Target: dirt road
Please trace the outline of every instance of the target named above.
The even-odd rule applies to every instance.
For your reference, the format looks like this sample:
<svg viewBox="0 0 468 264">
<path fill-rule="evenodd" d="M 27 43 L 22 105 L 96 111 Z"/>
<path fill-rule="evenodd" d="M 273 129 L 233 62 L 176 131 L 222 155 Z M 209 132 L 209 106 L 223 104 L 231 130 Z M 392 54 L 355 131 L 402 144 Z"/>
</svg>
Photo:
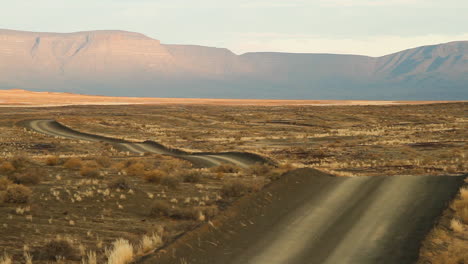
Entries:
<svg viewBox="0 0 468 264">
<path fill-rule="evenodd" d="M 79 140 L 94 141 L 100 141 L 107 142 L 124 151 L 128 151 L 132 153 L 142 154 L 147 152 L 173 156 L 179 158 L 192 162 L 195 166 L 202 167 L 210 167 L 217 166 L 224 163 L 229 163 L 237 165 L 241 167 L 246 168 L 258 162 L 262 163 L 268 161 L 262 157 L 251 153 L 233 152 L 216 153 L 206 152 L 190 153 L 175 149 L 171 149 L 152 141 L 138 142 L 132 142 L 124 140 L 85 133 L 74 130 L 63 125 L 53 120 L 27 120 L 19 123 L 19 125 L 47 135 Z"/>
<path fill-rule="evenodd" d="M 260 193 L 240 201 L 233 209 L 237 213 L 228 215 L 217 224 L 207 226 L 188 235 L 183 239 L 171 245 L 159 254 L 143 259 L 139 263 L 170 263 L 280 264 L 398 264 L 413 263 L 417 260 L 420 243 L 435 221 L 456 193 L 463 181 L 464 177 L 417 176 L 367 177 L 335 177 L 310 169 L 300 169 L 287 175 Z"/>
</svg>

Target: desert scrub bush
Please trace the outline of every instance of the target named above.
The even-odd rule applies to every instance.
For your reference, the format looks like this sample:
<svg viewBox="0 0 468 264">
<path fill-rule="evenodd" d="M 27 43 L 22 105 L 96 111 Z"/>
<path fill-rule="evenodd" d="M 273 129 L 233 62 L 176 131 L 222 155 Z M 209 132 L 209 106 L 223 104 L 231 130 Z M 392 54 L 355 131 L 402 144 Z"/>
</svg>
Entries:
<svg viewBox="0 0 468 264">
<path fill-rule="evenodd" d="M 89 177 L 94 178 L 100 176 L 100 172 L 98 168 L 92 166 L 86 165 L 85 165 L 81 167 L 80 171 L 80 175 L 84 177 Z"/>
<path fill-rule="evenodd" d="M 20 169 L 25 167 L 31 163 L 31 161 L 29 157 L 25 155 L 19 155 L 14 157 L 10 160 L 10 161 L 13 166 L 17 169 Z"/>
<path fill-rule="evenodd" d="M 46 172 L 45 171 L 40 169 L 30 169 L 23 172 L 14 174 L 9 176 L 10 180 L 17 184 L 31 185 L 35 185 L 40 183 L 43 177 L 44 179 Z"/>
<path fill-rule="evenodd" d="M 0 191 L 6 190 L 9 185 L 13 184 L 13 182 L 6 177 L 1 177 L 0 180 Z"/>
<path fill-rule="evenodd" d="M 150 216 L 157 217 L 162 217 L 160 216 L 169 217 L 175 219 L 197 220 L 199 217 L 201 212 L 195 208 L 183 208 L 172 205 L 165 201 L 159 201 L 154 202 L 150 208 Z"/>
<path fill-rule="evenodd" d="M 132 164 L 128 167 L 125 170 L 128 175 L 135 176 L 143 176 L 145 172 L 145 166 L 143 163 L 139 162 Z"/>
<path fill-rule="evenodd" d="M 80 169 L 82 167 L 83 163 L 81 159 L 76 157 L 71 157 L 73 158 L 70 158 L 65 162 L 63 166 L 68 169 Z"/>
<path fill-rule="evenodd" d="M 0 164 L 0 173 L 4 174 L 8 174 L 13 173 L 16 169 L 11 162 L 5 161 Z"/>
<path fill-rule="evenodd" d="M 58 258 L 62 258 L 66 260 L 76 261 L 80 259 L 78 250 L 74 246 L 71 240 L 69 239 L 58 237 L 48 242 L 42 247 L 38 249 L 37 254 L 39 259 L 52 261 Z"/>
<path fill-rule="evenodd" d="M 116 178 L 111 181 L 109 185 L 109 187 L 114 189 L 129 190 L 130 188 L 130 184 L 128 180 L 124 177 L 121 176 L 121 177 Z"/>
<path fill-rule="evenodd" d="M 0 256 L 0 264 L 11 264 L 13 263 L 11 257 L 5 253 L 1 258 Z"/>
<path fill-rule="evenodd" d="M 29 202 L 32 193 L 31 189 L 23 185 L 17 184 L 13 184 L 8 186 L 4 194 L 3 195 L 3 202 L 8 203 L 25 203 Z"/>
<path fill-rule="evenodd" d="M 197 170 L 191 170 L 189 171 L 183 171 L 179 173 L 179 177 L 181 177 L 185 183 L 197 183 L 201 182 L 203 177 L 203 173 Z"/>
<path fill-rule="evenodd" d="M 248 173 L 252 175 L 255 175 L 260 176 L 268 174 L 272 168 L 269 165 L 261 163 L 255 163 L 255 164 L 249 167 L 248 169 Z"/>
<path fill-rule="evenodd" d="M 45 164 L 48 166 L 55 166 L 59 164 L 59 157 L 57 156 L 48 156 L 45 160 Z"/>
<path fill-rule="evenodd" d="M 144 235 L 142 238 L 140 243 L 138 247 L 138 253 L 139 255 L 143 255 L 148 253 L 162 245 L 163 243 L 161 236 L 155 233 L 154 233 L 150 235 Z"/>
<path fill-rule="evenodd" d="M 239 197 L 244 195 L 252 191 L 252 187 L 247 184 L 239 180 L 233 180 L 228 182 L 224 183 L 221 189 L 221 194 L 225 197 Z"/>
<path fill-rule="evenodd" d="M 97 163 L 98 164 L 102 167 L 107 168 L 111 167 L 112 163 L 112 161 L 109 156 L 97 156 L 95 160 Z"/>
<path fill-rule="evenodd" d="M 162 185 L 166 186 L 171 189 L 175 189 L 178 188 L 181 182 L 181 178 L 179 176 L 175 175 L 171 176 L 172 175 L 167 175 L 163 177 L 162 176 L 160 183 Z"/>
<path fill-rule="evenodd" d="M 241 171 L 241 168 L 233 164 L 228 163 L 224 163 L 220 165 L 212 168 L 210 169 L 212 172 L 219 173 L 237 173 Z"/>
<path fill-rule="evenodd" d="M 146 172 L 145 171 L 144 177 L 143 177 L 146 182 L 155 183 L 160 183 L 162 178 L 167 176 L 167 174 L 166 172 L 161 170 L 160 170 L 157 169 Z"/>
<path fill-rule="evenodd" d="M 176 171 L 182 169 L 186 169 L 191 168 L 191 163 L 179 159 L 175 159 L 173 160 L 169 160 L 163 163 L 160 167 L 160 169 L 165 171 L 167 172 L 171 172 Z"/>
<path fill-rule="evenodd" d="M 171 213 L 172 207 L 169 203 L 164 201 L 158 200 L 153 203 L 150 208 L 150 215 L 154 217 L 164 216 L 168 216 L 169 217 Z"/>
<path fill-rule="evenodd" d="M 113 242 L 112 249 L 108 250 L 107 249 L 108 264 L 125 264 L 129 263 L 133 260 L 134 254 L 133 247 L 129 242 L 128 240 L 123 239 L 119 239 Z"/>
</svg>

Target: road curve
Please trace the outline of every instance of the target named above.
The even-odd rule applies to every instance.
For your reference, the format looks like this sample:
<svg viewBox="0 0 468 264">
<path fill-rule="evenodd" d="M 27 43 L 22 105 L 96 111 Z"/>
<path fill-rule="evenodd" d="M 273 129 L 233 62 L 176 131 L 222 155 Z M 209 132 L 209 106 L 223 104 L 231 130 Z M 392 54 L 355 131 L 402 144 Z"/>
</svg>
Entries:
<svg viewBox="0 0 468 264">
<path fill-rule="evenodd" d="M 429 230 L 463 183 L 465 176 L 388 176 L 366 177 L 336 177 L 311 169 L 299 169 L 284 176 L 261 192 L 241 200 L 232 209 L 230 214 L 219 220 L 213 225 L 208 224 L 196 231 L 189 233 L 160 252 L 142 259 L 138 263 L 241 264 L 408 264 L 417 261 L 420 244 Z"/>
<path fill-rule="evenodd" d="M 220 153 L 208 152 L 204 152 L 190 153 L 175 149 L 171 149 L 152 141 L 136 142 L 85 133 L 74 130 L 61 124 L 54 120 L 25 120 L 18 123 L 19 125 L 43 134 L 53 136 L 79 140 L 108 142 L 114 145 L 118 149 L 138 154 L 142 154 L 147 152 L 173 156 L 179 158 L 189 161 L 198 167 L 212 167 L 220 165 L 224 163 L 229 163 L 237 165 L 243 168 L 246 168 L 256 163 L 270 163 L 270 161 L 256 154 L 241 152 L 224 152 Z"/>
</svg>

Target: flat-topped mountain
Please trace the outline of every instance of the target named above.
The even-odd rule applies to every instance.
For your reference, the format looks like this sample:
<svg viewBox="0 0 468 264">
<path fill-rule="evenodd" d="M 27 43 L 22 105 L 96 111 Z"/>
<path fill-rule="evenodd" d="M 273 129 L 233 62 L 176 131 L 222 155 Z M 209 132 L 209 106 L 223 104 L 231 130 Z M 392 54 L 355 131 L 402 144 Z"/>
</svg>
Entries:
<svg viewBox="0 0 468 264">
<path fill-rule="evenodd" d="M 321 99 L 440 100 L 464 99 L 468 98 L 468 41 L 454 42 L 411 49 L 381 57 L 372 57 L 353 55 L 278 53 L 270 52 L 249 53 L 237 55 L 226 49 L 188 45 L 167 45 L 141 34 L 122 31 L 93 31 L 70 33 L 42 33 L 0 30 L 0 89 L 16 88 L 37 91 L 55 91 L 124 96 L 238 98 Z"/>
</svg>

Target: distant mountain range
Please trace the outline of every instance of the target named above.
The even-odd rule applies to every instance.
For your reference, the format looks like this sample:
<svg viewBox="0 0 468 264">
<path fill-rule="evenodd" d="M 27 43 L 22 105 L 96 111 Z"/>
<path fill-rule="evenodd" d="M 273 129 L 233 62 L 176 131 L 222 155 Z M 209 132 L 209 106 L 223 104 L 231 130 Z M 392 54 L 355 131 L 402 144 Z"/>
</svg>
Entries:
<svg viewBox="0 0 468 264">
<path fill-rule="evenodd" d="M 416 48 L 381 57 L 373 57 L 353 55 L 277 53 L 271 52 L 260 52 L 237 55 L 226 49 L 189 45 L 167 45 L 138 33 L 119 31 L 95 31 L 71 33 L 42 33 L 0 30 L 0 89 L 16 88 L 37 91 L 55 91 L 116 96 L 168 97 L 281 99 L 352 99 L 377 100 L 468 100 L 468 41 L 463 41 Z"/>
</svg>

